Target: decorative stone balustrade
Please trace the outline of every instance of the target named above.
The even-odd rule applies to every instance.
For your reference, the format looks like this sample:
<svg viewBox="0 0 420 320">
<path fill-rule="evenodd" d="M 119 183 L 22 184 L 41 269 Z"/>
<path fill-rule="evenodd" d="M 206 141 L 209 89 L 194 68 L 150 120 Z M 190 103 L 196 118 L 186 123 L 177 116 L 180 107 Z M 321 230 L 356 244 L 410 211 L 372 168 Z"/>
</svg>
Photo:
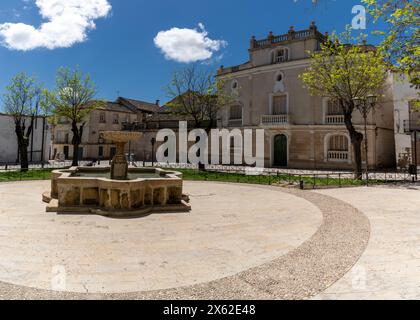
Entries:
<svg viewBox="0 0 420 320">
<path fill-rule="evenodd" d="M 349 159 L 349 152 L 347 151 L 328 151 L 328 160 L 331 161 L 348 161 Z"/>
<path fill-rule="evenodd" d="M 285 125 L 289 124 L 289 115 L 285 114 L 281 114 L 283 115 L 263 115 L 261 118 L 261 125 L 264 126 L 277 126 Z"/>
</svg>

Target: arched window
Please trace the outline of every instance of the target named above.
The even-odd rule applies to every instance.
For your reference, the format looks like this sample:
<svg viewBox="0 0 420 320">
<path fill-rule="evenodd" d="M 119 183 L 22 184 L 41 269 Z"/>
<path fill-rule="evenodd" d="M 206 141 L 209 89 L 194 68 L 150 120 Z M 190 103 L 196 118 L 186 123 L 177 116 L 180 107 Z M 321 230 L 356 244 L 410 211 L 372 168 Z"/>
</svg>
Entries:
<svg viewBox="0 0 420 320">
<path fill-rule="evenodd" d="M 331 135 L 328 140 L 328 144 L 327 155 L 329 161 L 348 161 L 350 158 L 350 145 L 348 137 L 344 135 Z"/>
<path fill-rule="evenodd" d="M 273 63 L 281 63 L 289 61 L 289 49 L 287 48 L 280 48 L 274 52 L 273 59 Z"/>
<path fill-rule="evenodd" d="M 349 147 L 348 139 L 346 136 L 342 135 L 336 135 L 330 137 L 329 146 L 329 151 L 348 151 Z"/>
</svg>

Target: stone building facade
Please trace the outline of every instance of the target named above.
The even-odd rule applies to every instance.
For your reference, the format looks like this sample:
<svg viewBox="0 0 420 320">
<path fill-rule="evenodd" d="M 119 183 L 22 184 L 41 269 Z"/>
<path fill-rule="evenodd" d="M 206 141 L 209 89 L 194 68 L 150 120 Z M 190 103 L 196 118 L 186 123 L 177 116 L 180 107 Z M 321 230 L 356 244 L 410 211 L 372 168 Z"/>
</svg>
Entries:
<svg viewBox="0 0 420 320">
<path fill-rule="evenodd" d="M 395 134 L 395 149 L 397 161 L 397 167 L 401 169 L 405 169 L 411 164 L 413 164 L 417 161 L 418 166 L 420 162 L 420 113 L 418 109 L 415 105 L 419 100 L 419 91 L 412 87 L 407 79 L 396 74 L 393 74 L 390 82 L 390 94 L 393 98 L 394 104 Z"/>
<path fill-rule="evenodd" d="M 319 50 L 321 42 L 326 38 L 317 29 L 313 22 L 308 29 L 296 32 L 292 26 L 287 34 L 275 36 L 271 31 L 266 39 L 258 40 L 252 37 L 249 50 L 249 61 L 237 66 L 226 68 L 222 66 L 218 72 L 218 78 L 226 83 L 225 90 L 229 90 L 237 97 L 236 101 L 223 108 L 220 115 L 220 127 L 261 128 L 265 129 L 265 167 L 275 167 L 316 169 L 349 169 L 353 167 L 353 154 L 349 136 L 339 106 L 325 98 L 310 96 L 299 77 L 310 64 L 309 51 Z M 376 169 L 394 167 L 396 162 L 395 155 L 393 98 L 384 83 L 384 96 L 368 120 L 369 167 Z M 356 129 L 363 133 L 363 120 L 359 112 L 355 111 L 353 118 Z"/>
<path fill-rule="evenodd" d="M 152 103 L 119 97 L 115 102 L 107 102 L 104 107 L 96 109 L 90 113 L 86 121 L 79 151 L 79 159 L 90 160 L 111 159 L 116 151 L 115 145 L 103 139 L 100 133 L 103 131 L 120 131 L 126 128 L 126 124 L 132 124 L 142 128 L 147 118 L 160 111 L 159 102 Z M 53 148 L 52 157 L 55 159 L 71 159 L 73 152 L 71 125 L 67 119 L 58 119 L 58 124 L 53 127 Z M 130 144 L 127 148 L 126 152 L 135 154 L 138 159 L 143 152 L 141 145 L 134 146 Z"/>
</svg>

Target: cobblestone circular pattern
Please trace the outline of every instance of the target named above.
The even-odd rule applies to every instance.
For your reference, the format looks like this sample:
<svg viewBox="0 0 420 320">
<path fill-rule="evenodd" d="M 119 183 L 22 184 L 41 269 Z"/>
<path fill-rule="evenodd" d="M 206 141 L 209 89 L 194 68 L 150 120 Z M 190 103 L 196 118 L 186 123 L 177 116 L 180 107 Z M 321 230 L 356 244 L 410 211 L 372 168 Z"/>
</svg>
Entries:
<svg viewBox="0 0 420 320">
<path fill-rule="evenodd" d="M 176 288 L 141 292 L 109 294 L 110 293 L 92 294 L 48 291 L 0 282 L 0 299 L 7 299 L 306 299 L 322 292 L 346 274 L 358 260 L 366 248 L 370 234 L 370 226 L 369 221 L 363 213 L 346 203 L 331 197 L 311 192 L 304 192 L 265 186 L 253 186 L 281 193 L 288 193 L 292 196 L 308 201 L 320 209 L 323 216 L 322 224 L 313 236 L 301 245 L 284 255 L 272 261 L 228 277 L 204 283 Z"/>
</svg>

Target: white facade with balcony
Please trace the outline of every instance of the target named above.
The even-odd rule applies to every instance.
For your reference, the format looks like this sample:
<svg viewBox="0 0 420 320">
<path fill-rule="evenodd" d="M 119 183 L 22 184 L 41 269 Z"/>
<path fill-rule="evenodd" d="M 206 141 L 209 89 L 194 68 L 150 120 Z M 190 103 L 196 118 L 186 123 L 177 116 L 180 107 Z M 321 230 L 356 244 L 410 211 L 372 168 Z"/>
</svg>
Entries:
<svg viewBox="0 0 420 320">
<path fill-rule="evenodd" d="M 252 37 L 249 50 L 249 62 L 230 68 L 221 67 L 218 73 L 218 78 L 226 82 L 225 90 L 230 90 L 237 98 L 233 104 L 241 107 L 243 119 L 230 118 L 229 105 L 220 111 L 220 126 L 233 128 L 235 124 L 239 124 L 241 128 L 264 129 L 266 137 L 265 146 L 266 167 L 277 167 L 323 169 L 352 169 L 354 159 L 350 138 L 344 151 L 343 146 L 331 147 L 326 137 L 335 136 L 349 136 L 340 107 L 323 97 L 314 97 L 305 89 L 299 77 L 310 64 L 308 51 L 318 51 L 324 38 L 313 22 L 307 30 L 296 31 L 292 27 L 287 34 L 276 36 L 270 32 L 266 38 L 261 40 Z M 384 95 L 375 111 L 368 116 L 369 165 L 373 168 L 387 168 L 395 166 L 394 115 L 392 99 L 388 91 L 384 88 Z M 358 131 L 363 132 L 363 118 L 356 109 L 352 116 L 352 121 Z"/>
</svg>

